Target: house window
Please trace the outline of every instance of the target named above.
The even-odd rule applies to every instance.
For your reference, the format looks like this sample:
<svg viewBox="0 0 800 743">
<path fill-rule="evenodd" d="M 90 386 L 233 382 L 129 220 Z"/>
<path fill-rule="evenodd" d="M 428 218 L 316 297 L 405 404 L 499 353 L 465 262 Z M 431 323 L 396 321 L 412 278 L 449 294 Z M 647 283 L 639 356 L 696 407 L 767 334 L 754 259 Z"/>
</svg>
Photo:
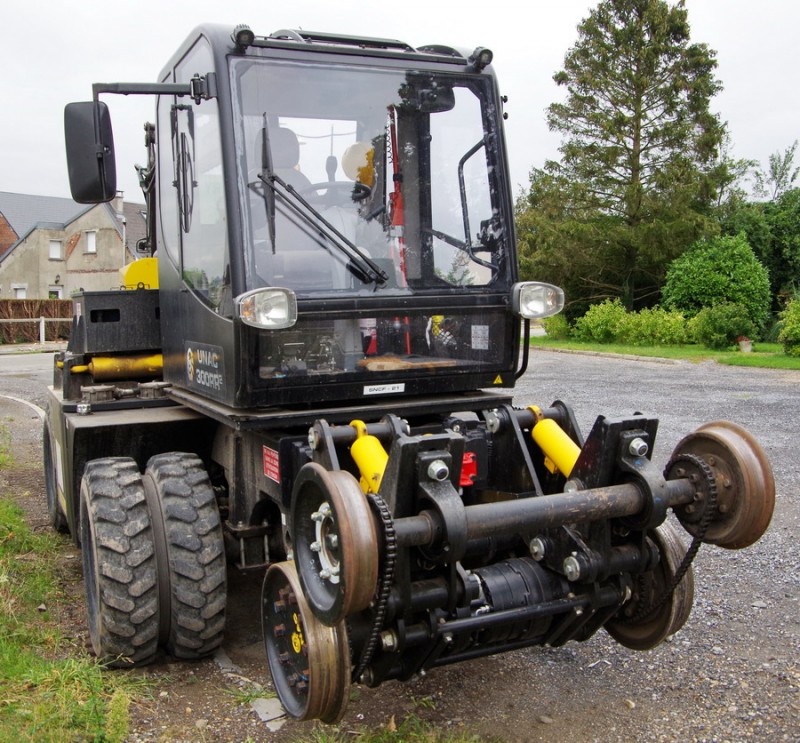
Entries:
<svg viewBox="0 0 800 743">
<path fill-rule="evenodd" d="M 49 240 L 49 260 L 62 260 L 62 241 L 58 240 Z"/>
<path fill-rule="evenodd" d="M 12 289 L 14 293 L 14 299 L 26 299 L 27 291 L 27 285 L 13 285 Z"/>
<path fill-rule="evenodd" d="M 48 299 L 62 299 L 62 294 L 63 286 L 54 285 L 49 287 L 48 292 Z"/>
<path fill-rule="evenodd" d="M 86 234 L 86 252 L 89 253 L 93 253 L 93 254 L 97 252 L 97 246 L 96 242 L 97 232 L 95 231 L 87 231 Z"/>
</svg>

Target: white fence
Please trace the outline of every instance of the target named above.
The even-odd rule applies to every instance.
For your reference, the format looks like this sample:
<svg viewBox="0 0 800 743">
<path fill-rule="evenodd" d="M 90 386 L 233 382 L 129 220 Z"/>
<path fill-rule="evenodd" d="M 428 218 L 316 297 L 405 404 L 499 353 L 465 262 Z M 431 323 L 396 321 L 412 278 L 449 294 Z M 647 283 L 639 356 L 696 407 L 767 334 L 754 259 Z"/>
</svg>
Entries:
<svg viewBox="0 0 800 743">
<path fill-rule="evenodd" d="M 39 328 L 39 342 L 44 343 L 46 340 L 46 335 L 45 330 L 47 322 L 72 322 L 72 317 L 62 318 L 47 318 L 42 316 L 38 318 Z M 17 318 L 13 319 L 0 319 L 0 323 L 28 323 L 37 322 L 37 318 Z"/>
</svg>

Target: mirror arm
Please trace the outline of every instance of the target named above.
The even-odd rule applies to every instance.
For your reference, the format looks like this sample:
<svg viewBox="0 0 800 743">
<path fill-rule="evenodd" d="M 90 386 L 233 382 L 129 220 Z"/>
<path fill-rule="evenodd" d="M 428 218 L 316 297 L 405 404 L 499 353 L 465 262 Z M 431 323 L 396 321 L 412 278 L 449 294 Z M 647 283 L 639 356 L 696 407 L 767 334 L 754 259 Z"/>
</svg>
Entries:
<svg viewBox="0 0 800 743">
<path fill-rule="evenodd" d="M 126 95 L 162 95 L 191 96 L 197 104 L 202 100 L 216 97 L 217 93 L 216 86 L 216 76 L 213 72 L 203 76 L 195 75 L 189 83 L 96 83 L 92 85 L 93 100 L 97 101 L 100 93 L 108 93 Z"/>
</svg>

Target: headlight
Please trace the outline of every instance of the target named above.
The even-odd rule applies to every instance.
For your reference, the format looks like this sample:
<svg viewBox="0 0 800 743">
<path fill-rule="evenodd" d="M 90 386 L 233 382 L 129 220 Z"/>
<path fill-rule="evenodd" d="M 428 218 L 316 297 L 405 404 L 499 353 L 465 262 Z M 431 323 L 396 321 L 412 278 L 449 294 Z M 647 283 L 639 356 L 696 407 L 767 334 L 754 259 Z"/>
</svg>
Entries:
<svg viewBox="0 0 800 743">
<path fill-rule="evenodd" d="M 553 285 L 537 282 L 522 282 L 514 285 L 512 289 L 512 306 L 515 313 L 526 319 L 540 319 L 554 315 L 560 312 L 564 306 L 564 293 L 562 289 Z"/>
<path fill-rule="evenodd" d="M 273 287 L 269 287 L 251 291 L 237 297 L 235 303 L 238 316 L 244 323 L 255 327 L 273 330 L 285 329 L 293 326 L 297 320 L 297 304 L 296 297 L 293 291 L 289 289 Z"/>
</svg>

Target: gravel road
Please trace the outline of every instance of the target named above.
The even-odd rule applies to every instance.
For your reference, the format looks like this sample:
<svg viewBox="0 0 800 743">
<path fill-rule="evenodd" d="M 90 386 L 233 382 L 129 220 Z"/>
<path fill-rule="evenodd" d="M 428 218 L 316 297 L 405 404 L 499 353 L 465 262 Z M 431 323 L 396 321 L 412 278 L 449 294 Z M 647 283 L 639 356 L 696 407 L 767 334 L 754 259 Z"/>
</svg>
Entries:
<svg viewBox="0 0 800 743">
<path fill-rule="evenodd" d="M 712 364 L 672 363 L 534 351 L 529 370 L 515 391 L 515 405 L 548 405 L 557 398 L 572 405 L 585 434 L 599 413 L 615 418 L 638 411 L 661 420 L 653 461 L 663 466 L 679 439 L 706 421 L 728 419 L 746 426 L 761 442 L 773 464 L 777 486 L 776 512 L 770 529 L 758 544 L 739 553 L 703 546 L 695 563 L 696 594 L 694 611 L 682 631 L 658 649 L 643 654 L 626 650 L 602 632 L 587 642 L 556 649 L 535 648 L 441 669 L 407 684 L 389 683 L 376 690 L 355 687 L 342 729 L 348 731 L 400 721 L 411 712 L 438 727 L 460 728 L 494 741 L 800 741 L 800 554 L 796 547 L 800 515 L 800 460 L 795 445 L 800 417 L 799 372 L 753 370 Z M 246 581 L 231 575 L 234 588 L 225 652 L 231 663 L 178 664 L 165 659 L 142 673 L 170 681 L 153 701 L 135 709 L 132 741 L 292 741 L 308 733 L 313 726 L 290 721 L 271 733 L 248 703 L 230 693 L 231 689 L 269 684 L 258 622 L 258 579 Z M 28 479 L 38 460 L 38 420 L 17 403 L 0 399 L 0 422 L 12 430 L 20 457 L 19 470 L 6 473 L 4 490 L 26 488 L 33 520 L 43 499 L 40 481 Z M 65 584 L 74 604 L 62 610 L 67 632 L 85 642 L 85 632 L 75 618 L 80 608 L 80 568 L 73 549 L 65 542 Z M 43 401 L 42 381 L 25 373 L 4 372 L 0 365 L 0 392 L 36 403 Z"/>
</svg>

